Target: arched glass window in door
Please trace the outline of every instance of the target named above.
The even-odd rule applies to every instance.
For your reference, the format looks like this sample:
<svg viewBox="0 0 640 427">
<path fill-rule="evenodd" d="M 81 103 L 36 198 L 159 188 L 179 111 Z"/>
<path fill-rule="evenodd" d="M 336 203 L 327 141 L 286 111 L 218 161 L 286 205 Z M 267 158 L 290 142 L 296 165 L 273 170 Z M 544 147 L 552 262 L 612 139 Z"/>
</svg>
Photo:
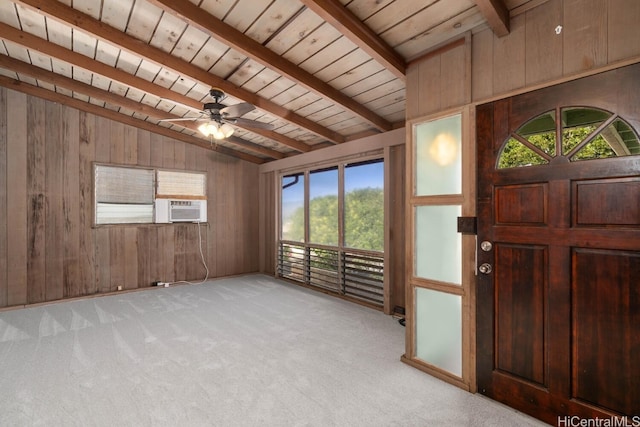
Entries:
<svg viewBox="0 0 640 427">
<path fill-rule="evenodd" d="M 547 111 L 528 121 L 517 129 L 504 143 L 497 165 L 498 169 L 502 169 L 549 164 L 556 162 L 570 162 L 635 155 L 640 155 L 640 142 L 637 132 L 623 119 L 616 114 L 600 109 L 589 107 L 566 107 L 560 109 Z"/>
</svg>

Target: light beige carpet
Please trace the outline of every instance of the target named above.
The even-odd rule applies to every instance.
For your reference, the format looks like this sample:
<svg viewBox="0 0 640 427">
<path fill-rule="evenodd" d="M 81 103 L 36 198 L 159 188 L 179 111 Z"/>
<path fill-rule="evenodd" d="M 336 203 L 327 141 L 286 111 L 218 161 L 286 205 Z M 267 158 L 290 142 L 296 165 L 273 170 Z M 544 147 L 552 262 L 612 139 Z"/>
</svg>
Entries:
<svg viewBox="0 0 640 427">
<path fill-rule="evenodd" d="M 542 424 L 488 399 L 462 391 L 400 362 L 404 349 L 405 330 L 396 320 L 377 311 L 261 275 L 253 275 L 206 282 L 202 284 L 161 288 L 0 312 L 0 426 L 466 426 L 533 426 Z"/>
</svg>

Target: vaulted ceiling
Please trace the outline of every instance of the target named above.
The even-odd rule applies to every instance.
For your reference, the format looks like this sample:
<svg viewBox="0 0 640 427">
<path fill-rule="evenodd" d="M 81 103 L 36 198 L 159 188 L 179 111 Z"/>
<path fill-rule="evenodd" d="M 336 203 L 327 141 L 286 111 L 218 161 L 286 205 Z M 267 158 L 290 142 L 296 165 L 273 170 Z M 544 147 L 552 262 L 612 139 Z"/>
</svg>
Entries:
<svg viewBox="0 0 640 427">
<path fill-rule="evenodd" d="M 260 164 L 405 126 L 405 73 L 407 64 L 432 49 L 470 31 L 490 27 L 498 37 L 509 33 L 509 18 L 543 1 L 539 0 L 61 0 L 0 0 L 0 85 L 8 87 Z M 227 96 L 221 103 L 228 106 L 248 102 L 256 107 L 241 118 L 271 124 L 271 130 L 236 123 L 234 136 L 221 140 L 206 138 L 197 131 L 204 103 L 212 103 L 210 88 L 220 88 Z M 163 121 L 187 117 L 195 120 Z"/>
</svg>

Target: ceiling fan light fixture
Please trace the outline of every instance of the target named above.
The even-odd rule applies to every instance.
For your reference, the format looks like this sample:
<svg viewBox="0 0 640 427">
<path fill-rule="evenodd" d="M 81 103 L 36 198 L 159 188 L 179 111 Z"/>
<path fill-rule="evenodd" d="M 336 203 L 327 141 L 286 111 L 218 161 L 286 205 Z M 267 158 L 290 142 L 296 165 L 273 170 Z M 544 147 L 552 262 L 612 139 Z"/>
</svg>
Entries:
<svg viewBox="0 0 640 427">
<path fill-rule="evenodd" d="M 211 122 L 204 123 L 198 127 L 198 130 L 206 137 L 212 136 L 213 138 L 218 140 L 226 138 L 230 136 L 234 133 L 234 128 L 226 123 L 221 125 L 213 121 L 209 121 Z"/>
<path fill-rule="evenodd" d="M 219 131 L 223 133 L 224 137 L 225 138 L 230 137 L 234 132 L 234 128 L 226 123 L 221 126 L 220 125 Z"/>
<path fill-rule="evenodd" d="M 216 123 L 214 122 L 208 122 L 201 124 L 198 128 L 198 129 L 205 137 L 209 137 L 211 135 L 215 135 L 218 131 L 218 127 Z"/>
</svg>

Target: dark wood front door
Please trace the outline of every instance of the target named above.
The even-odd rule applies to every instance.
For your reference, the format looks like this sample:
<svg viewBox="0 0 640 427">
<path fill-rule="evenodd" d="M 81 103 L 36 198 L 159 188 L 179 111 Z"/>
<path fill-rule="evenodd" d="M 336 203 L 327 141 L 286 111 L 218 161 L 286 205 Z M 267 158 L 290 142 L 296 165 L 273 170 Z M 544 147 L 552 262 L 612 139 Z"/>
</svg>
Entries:
<svg viewBox="0 0 640 427">
<path fill-rule="evenodd" d="M 628 415 L 628 422 L 640 422 L 640 150 L 637 133 L 640 128 L 640 65 L 634 65 L 477 107 L 478 173 L 477 379 L 479 392 L 554 425 L 570 425 L 565 420 Z"/>
</svg>

